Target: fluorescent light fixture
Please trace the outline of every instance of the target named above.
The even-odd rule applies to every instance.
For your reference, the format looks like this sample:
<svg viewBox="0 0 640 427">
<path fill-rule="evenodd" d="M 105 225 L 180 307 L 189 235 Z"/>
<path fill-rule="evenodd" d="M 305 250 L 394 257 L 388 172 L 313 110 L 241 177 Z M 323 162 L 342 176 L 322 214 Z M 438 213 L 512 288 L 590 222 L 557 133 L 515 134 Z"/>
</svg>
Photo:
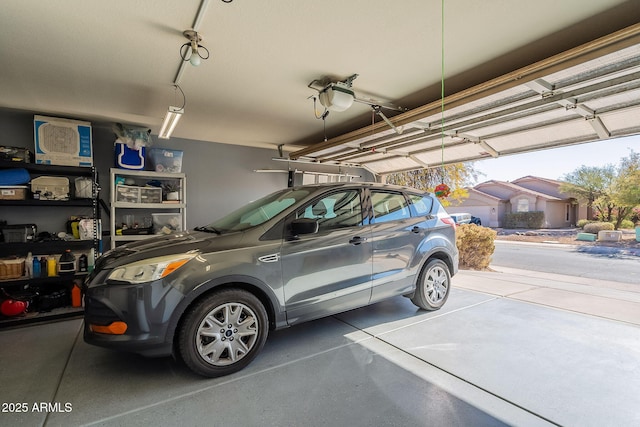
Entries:
<svg viewBox="0 0 640 427">
<path fill-rule="evenodd" d="M 178 107 L 170 106 L 167 112 L 160 130 L 158 137 L 162 139 L 169 139 L 177 124 L 181 117 L 184 112 L 184 108 Z"/>
</svg>

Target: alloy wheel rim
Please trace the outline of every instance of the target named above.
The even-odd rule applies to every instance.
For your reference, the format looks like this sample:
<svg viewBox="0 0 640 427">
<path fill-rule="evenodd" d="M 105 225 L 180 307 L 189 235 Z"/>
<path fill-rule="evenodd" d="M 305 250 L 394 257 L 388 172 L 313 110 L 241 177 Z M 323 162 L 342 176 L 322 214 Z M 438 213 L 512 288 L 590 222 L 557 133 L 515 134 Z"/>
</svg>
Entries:
<svg viewBox="0 0 640 427">
<path fill-rule="evenodd" d="M 442 302 L 446 295 L 448 284 L 447 275 L 443 268 L 439 267 L 434 267 L 429 271 L 425 281 L 426 289 L 426 293 L 430 301 L 435 304 Z"/>
<path fill-rule="evenodd" d="M 225 303 L 213 309 L 204 317 L 197 330 L 196 337 L 196 347 L 200 356 L 205 362 L 217 366 L 226 366 L 234 364 L 244 358 L 256 344 L 258 337 L 258 318 L 250 307 L 240 303 Z"/>
</svg>

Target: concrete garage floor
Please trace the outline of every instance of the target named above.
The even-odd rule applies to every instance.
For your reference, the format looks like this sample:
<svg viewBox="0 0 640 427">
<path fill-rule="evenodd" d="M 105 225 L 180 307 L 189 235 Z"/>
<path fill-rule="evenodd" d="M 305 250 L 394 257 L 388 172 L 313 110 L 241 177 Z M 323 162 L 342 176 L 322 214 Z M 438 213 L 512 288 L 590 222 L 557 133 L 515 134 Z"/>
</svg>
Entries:
<svg viewBox="0 0 640 427">
<path fill-rule="evenodd" d="M 313 426 L 544 426 L 640 426 L 640 291 L 639 286 L 502 268 L 497 272 L 460 271 L 448 302 L 442 310 L 432 313 L 419 311 L 403 297 L 271 334 L 261 355 L 246 370 L 220 379 L 201 379 L 170 358 L 150 359 L 88 346 L 82 340 L 80 319 L 0 331 L 1 425 L 48 426 L 102 425 Z M 15 413 L 15 404 L 27 403 L 27 413 Z"/>
</svg>

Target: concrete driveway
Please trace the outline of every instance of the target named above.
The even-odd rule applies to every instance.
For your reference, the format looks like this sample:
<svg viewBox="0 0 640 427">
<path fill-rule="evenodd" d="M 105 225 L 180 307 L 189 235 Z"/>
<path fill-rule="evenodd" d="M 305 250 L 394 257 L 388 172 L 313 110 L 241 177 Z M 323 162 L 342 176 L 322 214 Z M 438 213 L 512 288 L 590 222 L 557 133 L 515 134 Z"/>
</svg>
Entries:
<svg viewBox="0 0 640 427">
<path fill-rule="evenodd" d="M 81 319 L 0 331 L 0 376 L 3 380 L 0 425 L 113 425 L 314 426 L 318 425 L 381 426 L 490 426 L 497 425 L 640 426 L 640 290 L 638 286 L 502 268 L 494 272 L 461 271 L 454 279 L 454 289 L 444 309 L 434 313 L 422 312 L 402 297 L 270 334 L 263 353 L 244 371 L 219 379 L 201 379 L 171 359 L 148 359 L 85 345 L 81 336 Z M 27 404 L 23 413 L 7 403 Z"/>
</svg>

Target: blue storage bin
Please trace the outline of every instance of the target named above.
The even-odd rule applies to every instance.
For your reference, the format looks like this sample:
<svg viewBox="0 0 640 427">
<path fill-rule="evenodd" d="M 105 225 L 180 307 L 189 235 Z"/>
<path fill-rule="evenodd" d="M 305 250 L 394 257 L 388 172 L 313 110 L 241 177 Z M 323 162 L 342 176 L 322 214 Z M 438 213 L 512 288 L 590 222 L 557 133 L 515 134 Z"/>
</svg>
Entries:
<svg viewBox="0 0 640 427">
<path fill-rule="evenodd" d="M 31 179 L 29 173 L 26 169 L 22 168 L 15 168 L 10 169 L 4 169 L 0 170 L 0 186 L 4 186 L 19 185 L 29 183 L 30 179 Z"/>
</svg>

